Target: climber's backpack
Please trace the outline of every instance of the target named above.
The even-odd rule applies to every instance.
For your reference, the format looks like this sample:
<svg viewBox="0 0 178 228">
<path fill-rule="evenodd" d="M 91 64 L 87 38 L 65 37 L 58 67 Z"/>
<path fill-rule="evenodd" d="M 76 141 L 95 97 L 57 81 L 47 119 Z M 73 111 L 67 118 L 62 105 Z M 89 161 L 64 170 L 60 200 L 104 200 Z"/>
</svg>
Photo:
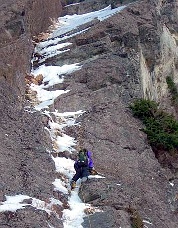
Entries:
<svg viewBox="0 0 178 228">
<path fill-rule="evenodd" d="M 78 165 L 81 167 L 87 167 L 88 165 L 88 161 L 87 150 L 86 152 L 82 150 L 81 151 L 80 150 L 78 154 L 78 158 L 77 162 L 78 160 Z"/>
</svg>

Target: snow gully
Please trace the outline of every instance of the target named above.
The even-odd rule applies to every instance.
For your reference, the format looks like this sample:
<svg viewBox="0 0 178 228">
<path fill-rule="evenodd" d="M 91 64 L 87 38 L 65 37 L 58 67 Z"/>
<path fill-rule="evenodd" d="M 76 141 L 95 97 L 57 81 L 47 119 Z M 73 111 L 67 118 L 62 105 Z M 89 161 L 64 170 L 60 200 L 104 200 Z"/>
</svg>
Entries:
<svg viewBox="0 0 178 228">
<path fill-rule="evenodd" d="M 41 86 L 31 85 L 31 89 L 36 91 L 39 103 L 34 107 L 49 116 L 49 128 L 47 128 L 53 142 L 55 152 L 59 153 L 65 151 L 72 153 L 75 151 L 74 147 L 77 143 L 75 139 L 65 134 L 63 128 L 66 126 L 71 126 L 76 124 L 75 122 L 76 118 L 85 112 L 81 110 L 73 112 L 59 113 L 57 109 L 51 114 L 48 109 L 53 103 L 56 98 L 61 95 L 70 91 L 68 90 L 63 90 L 49 91 L 50 87 L 63 82 L 65 77 L 69 74 L 82 68 L 82 65 L 78 63 L 74 63 L 69 65 L 57 66 L 46 66 L 45 61 L 49 58 L 69 51 L 72 44 L 66 40 L 90 29 L 90 27 L 86 28 L 83 30 L 78 29 L 80 25 L 85 24 L 97 18 L 98 20 L 102 21 L 125 8 L 124 6 L 113 9 L 109 6 L 101 10 L 81 15 L 68 15 L 58 18 L 59 25 L 56 30 L 52 32 L 49 39 L 36 45 L 35 52 L 40 56 L 39 60 L 34 57 L 34 61 L 38 60 L 38 64 L 42 64 L 37 68 L 32 70 L 32 74 L 36 77 L 40 74 L 43 75 L 43 82 Z M 63 222 L 64 228 L 78 228 L 82 227 L 83 218 L 85 215 L 84 211 L 91 205 L 83 204 L 78 195 L 78 190 L 80 185 L 71 193 L 69 189 L 69 183 L 74 173 L 73 167 L 74 161 L 70 159 L 66 159 L 65 157 L 52 157 L 55 163 L 56 171 L 64 176 L 65 180 L 56 179 L 53 183 L 54 189 L 68 195 L 68 199 L 69 209 L 63 209 Z M 57 122 L 52 121 L 52 114 L 56 117 Z M 56 134 L 59 130 L 61 135 Z"/>
</svg>

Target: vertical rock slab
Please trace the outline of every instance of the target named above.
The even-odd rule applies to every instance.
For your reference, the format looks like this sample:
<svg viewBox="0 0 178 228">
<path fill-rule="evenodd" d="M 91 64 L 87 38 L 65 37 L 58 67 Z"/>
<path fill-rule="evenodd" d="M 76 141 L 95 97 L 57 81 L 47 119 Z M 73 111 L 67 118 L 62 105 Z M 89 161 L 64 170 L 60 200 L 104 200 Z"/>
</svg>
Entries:
<svg viewBox="0 0 178 228">
<path fill-rule="evenodd" d="M 12 0 L 8 1 L 1 1 L 0 6 L 1 17 L 0 24 L 0 66 L 1 70 L 0 75 L 0 81 L 3 77 L 12 87 L 16 88 L 19 96 L 23 96 L 25 91 L 25 84 L 24 79 L 25 73 L 30 73 L 30 66 L 31 56 L 33 49 L 31 38 L 34 35 L 36 35 L 43 31 L 45 31 L 52 22 L 51 20 L 60 16 L 62 8 L 60 1 L 56 0 L 51 4 L 46 0 L 37 0 L 33 1 L 23 0 Z"/>
</svg>

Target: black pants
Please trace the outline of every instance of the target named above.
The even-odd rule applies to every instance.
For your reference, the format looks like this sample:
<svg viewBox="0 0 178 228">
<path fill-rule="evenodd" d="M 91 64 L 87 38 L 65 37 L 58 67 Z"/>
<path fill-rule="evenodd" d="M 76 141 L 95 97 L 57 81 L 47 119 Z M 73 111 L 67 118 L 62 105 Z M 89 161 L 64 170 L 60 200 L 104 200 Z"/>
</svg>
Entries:
<svg viewBox="0 0 178 228">
<path fill-rule="evenodd" d="M 79 167 L 74 165 L 74 166 L 76 173 L 73 177 L 72 180 L 76 182 L 79 178 L 88 177 L 89 175 L 89 171 L 88 167 Z"/>
</svg>

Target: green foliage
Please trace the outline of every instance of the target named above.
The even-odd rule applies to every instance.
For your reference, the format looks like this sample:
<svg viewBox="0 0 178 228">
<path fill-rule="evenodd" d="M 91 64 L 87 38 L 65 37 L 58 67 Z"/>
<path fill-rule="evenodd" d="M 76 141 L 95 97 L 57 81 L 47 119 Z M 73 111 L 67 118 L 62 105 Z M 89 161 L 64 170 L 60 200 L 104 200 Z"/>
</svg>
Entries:
<svg viewBox="0 0 178 228">
<path fill-rule="evenodd" d="M 173 116 L 166 113 L 161 110 L 158 109 L 158 105 L 156 102 L 148 100 L 143 99 L 139 99 L 134 102 L 130 107 L 132 109 L 134 116 L 135 116 L 142 120 L 142 121 L 145 126 L 143 130 L 147 135 L 149 142 L 151 146 L 158 149 L 162 149 L 170 151 L 174 150 L 178 152 L 178 121 L 175 120 Z"/>
<path fill-rule="evenodd" d="M 140 99 L 136 100 L 130 107 L 132 109 L 134 116 L 138 117 L 138 118 L 143 120 L 150 117 L 154 116 L 154 114 L 157 110 L 158 105 L 157 104 L 156 102 L 148 100 Z"/>
<path fill-rule="evenodd" d="M 171 77 L 167 77 L 166 80 L 168 87 L 172 96 L 173 103 L 177 105 L 178 105 L 178 91 L 174 82 Z"/>
</svg>

